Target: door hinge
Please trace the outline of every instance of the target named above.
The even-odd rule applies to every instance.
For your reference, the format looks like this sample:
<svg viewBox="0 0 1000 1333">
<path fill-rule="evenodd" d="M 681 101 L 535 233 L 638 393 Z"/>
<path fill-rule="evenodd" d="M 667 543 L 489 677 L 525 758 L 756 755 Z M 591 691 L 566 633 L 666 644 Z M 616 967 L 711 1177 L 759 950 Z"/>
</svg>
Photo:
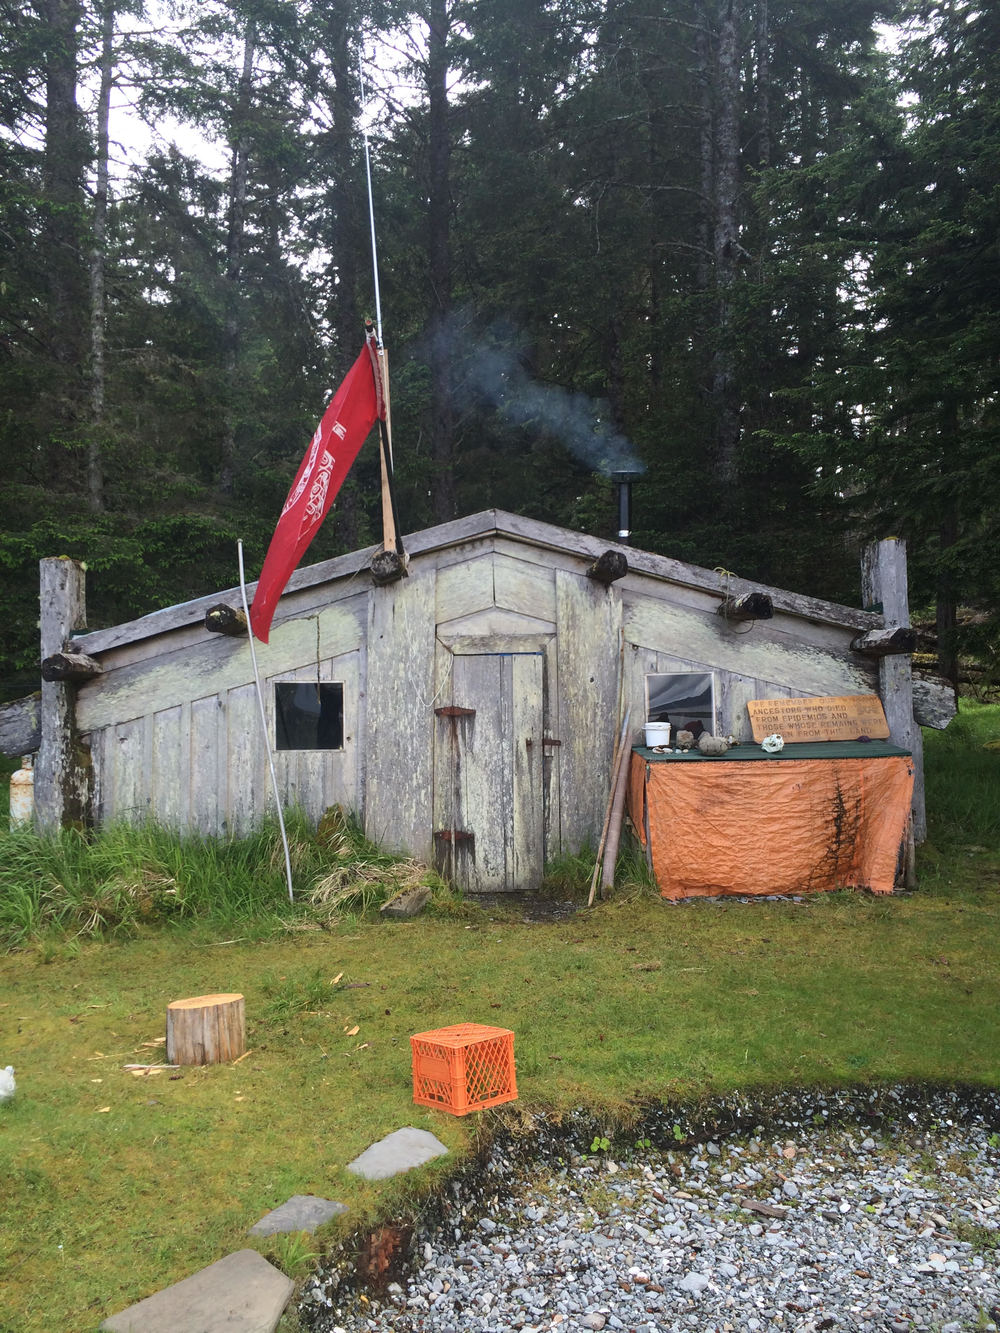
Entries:
<svg viewBox="0 0 1000 1333">
<path fill-rule="evenodd" d="M 456 843 L 461 842 L 474 841 L 475 836 L 474 832 L 470 831 L 448 829 L 436 830 L 433 835 L 435 839 L 439 841 Z"/>
<path fill-rule="evenodd" d="M 476 709 L 452 705 L 435 708 L 435 712 L 436 716 L 443 717 L 472 717 L 476 715 Z"/>
<path fill-rule="evenodd" d="M 561 746 L 561 740 L 555 738 L 543 737 L 540 743 L 543 746 Z M 534 742 L 533 738 L 526 738 L 525 743 L 527 748 L 532 748 L 535 742 Z"/>
</svg>

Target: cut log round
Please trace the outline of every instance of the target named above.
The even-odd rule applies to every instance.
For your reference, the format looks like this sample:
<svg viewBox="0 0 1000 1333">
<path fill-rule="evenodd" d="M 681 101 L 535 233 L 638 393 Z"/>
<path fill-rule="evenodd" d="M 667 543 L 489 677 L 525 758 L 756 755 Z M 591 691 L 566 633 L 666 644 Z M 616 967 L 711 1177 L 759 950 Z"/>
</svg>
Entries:
<svg viewBox="0 0 1000 1333">
<path fill-rule="evenodd" d="M 201 1065 L 231 1062 L 245 1053 L 245 1005 L 243 994 L 213 994 L 170 1002 L 167 1008 L 166 1025 L 166 1051 L 168 1063 L 178 1065 Z"/>
</svg>

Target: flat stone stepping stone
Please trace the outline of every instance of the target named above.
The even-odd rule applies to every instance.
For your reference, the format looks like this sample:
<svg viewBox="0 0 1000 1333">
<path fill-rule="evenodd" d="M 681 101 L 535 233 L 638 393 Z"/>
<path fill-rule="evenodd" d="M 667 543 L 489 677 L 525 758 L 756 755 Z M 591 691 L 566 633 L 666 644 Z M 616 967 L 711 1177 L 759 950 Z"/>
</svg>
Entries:
<svg viewBox="0 0 1000 1333">
<path fill-rule="evenodd" d="M 268 1213 L 249 1229 L 248 1234 L 263 1236 L 279 1233 L 306 1231 L 310 1233 L 333 1217 L 348 1211 L 347 1207 L 341 1203 L 310 1195 L 294 1195 L 286 1202 Z"/>
<path fill-rule="evenodd" d="M 294 1288 L 293 1282 L 254 1250 L 244 1249 L 227 1256 L 202 1270 L 106 1319 L 99 1327 L 112 1333 L 194 1333 L 273 1333 Z"/>
<path fill-rule="evenodd" d="M 430 1132 L 411 1127 L 404 1127 L 390 1134 L 367 1149 L 348 1165 L 347 1169 L 369 1180 L 384 1179 L 409 1170 L 448 1152 L 447 1148 Z"/>
<path fill-rule="evenodd" d="M 401 892 L 380 907 L 380 913 L 389 919 L 409 919 L 419 914 L 431 899 L 431 891 L 429 887 L 422 886 L 413 889 Z"/>
</svg>

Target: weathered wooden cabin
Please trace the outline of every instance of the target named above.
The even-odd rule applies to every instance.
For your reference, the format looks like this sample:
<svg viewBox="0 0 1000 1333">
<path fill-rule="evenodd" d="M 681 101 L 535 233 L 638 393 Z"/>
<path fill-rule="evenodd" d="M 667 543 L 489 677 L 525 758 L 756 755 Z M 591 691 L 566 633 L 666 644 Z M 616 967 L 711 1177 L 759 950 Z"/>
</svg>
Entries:
<svg viewBox="0 0 1000 1333">
<path fill-rule="evenodd" d="M 913 716 L 903 544 L 880 542 L 866 564 L 866 600 L 881 607 L 867 612 L 758 585 L 507 513 L 488 511 L 410 536 L 407 577 L 380 587 L 370 573 L 374 547 L 298 570 L 281 601 L 268 645 L 256 647 L 281 798 L 317 818 L 335 802 L 358 812 L 372 838 L 436 864 L 472 892 L 531 889 L 549 858 L 596 843 L 602 827 L 622 703 L 630 704 L 633 732 L 642 732 L 651 677 L 671 677 L 682 708 L 702 707 L 709 729 L 749 741 L 749 699 L 880 693 L 897 743 L 920 755 L 920 734 Z M 73 561 L 42 561 L 42 655 L 45 662 L 41 699 L 8 705 L 0 716 L 0 747 L 10 754 L 37 750 L 37 817 L 44 827 L 75 819 L 146 819 L 217 834 L 239 834 L 274 807 L 247 640 L 206 629 L 206 613 L 220 602 L 239 607 L 238 590 L 177 605 L 113 628 L 82 632 L 83 572 Z M 950 709 L 917 694 L 917 720 L 945 726 Z M 920 837 L 923 795 L 917 795 L 916 824 Z"/>
</svg>

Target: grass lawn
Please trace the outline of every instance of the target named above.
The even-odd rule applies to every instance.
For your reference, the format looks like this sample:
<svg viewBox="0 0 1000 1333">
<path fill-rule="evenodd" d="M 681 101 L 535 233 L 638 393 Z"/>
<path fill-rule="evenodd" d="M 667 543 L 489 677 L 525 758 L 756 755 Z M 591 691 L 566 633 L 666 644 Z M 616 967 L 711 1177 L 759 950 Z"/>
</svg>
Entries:
<svg viewBox="0 0 1000 1333">
<path fill-rule="evenodd" d="M 556 924 L 533 924 L 454 909 L 401 924 L 349 918 L 322 930 L 270 933 L 181 923 L 112 942 L 45 936 L 40 944 L 0 956 L 0 1063 L 17 1067 L 18 1095 L 0 1108 L 0 1270 L 5 1275 L 0 1331 L 93 1330 L 103 1317 L 248 1243 L 246 1228 L 293 1193 L 316 1193 L 346 1202 L 352 1211 L 320 1233 L 320 1244 L 376 1217 L 396 1215 L 450 1170 L 450 1156 L 396 1181 L 367 1184 L 346 1173 L 344 1165 L 377 1138 L 408 1123 L 431 1130 L 456 1154 L 466 1149 L 485 1115 L 461 1120 L 411 1104 L 409 1035 L 460 1020 L 493 1023 L 514 1029 L 521 1105 L 555 1110 L 587 1105 L 614 1130 L 647 1098 L 691 1100 L 731 1089 L 917 1079 L 1000 1084 L 998 928 L 1000 924 L 1000 755 L 981 747 L 1000 733 L 997 709 L 971 710 L 927 745 L 932 837 L 921 858 L 921 891 L 888 899 L 836 893 L 794 903 L 668 905 L 638 891 Z M 246 994 L 249 1056 L 236 1065 L 134 1076 L 123 1064 L 160 1060 L 166 1003 L 187 995 L 238 990 Z M 294 1250 L 264 1239 L 257 1248 L 293 1269 Z"/>
</svg>

